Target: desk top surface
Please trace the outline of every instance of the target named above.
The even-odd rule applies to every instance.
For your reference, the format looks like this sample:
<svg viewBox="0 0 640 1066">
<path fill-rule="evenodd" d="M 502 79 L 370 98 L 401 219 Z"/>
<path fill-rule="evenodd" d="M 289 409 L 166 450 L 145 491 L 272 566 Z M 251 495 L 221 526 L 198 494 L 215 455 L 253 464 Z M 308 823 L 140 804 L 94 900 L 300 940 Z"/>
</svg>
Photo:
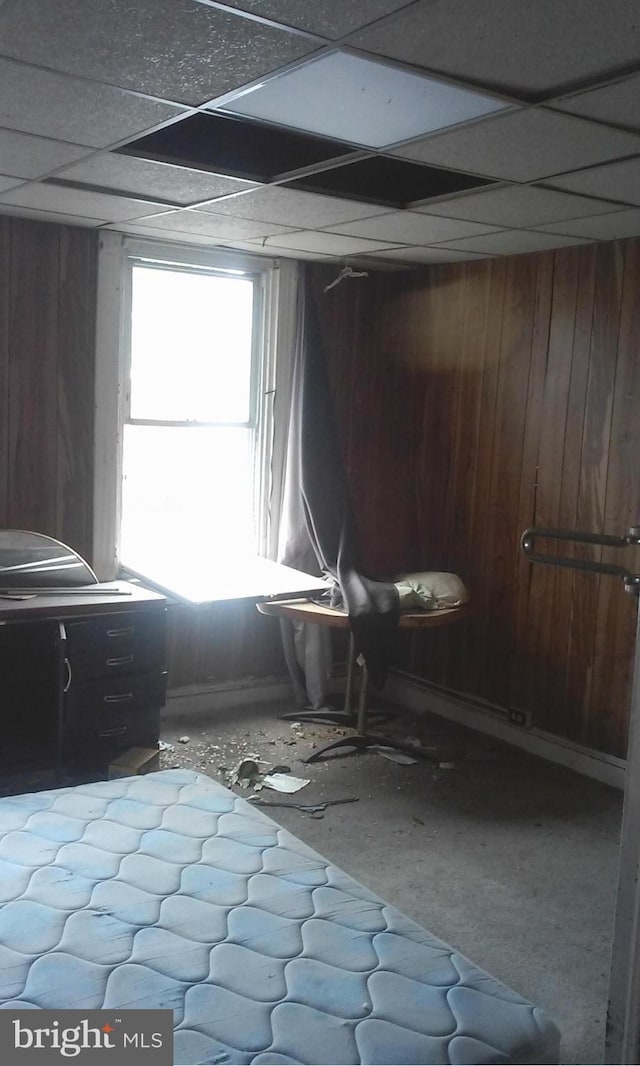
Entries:
<svg viewBox="0 0 640 1066">
<path fill-rule="evenodd" d="M 59 590 L 53 589 L 37 594 L 25 593 L 23 598 L 14 598 L 10 595 L 0 597 L 0 622 L 27 621 L 40 618 L 63 618 L 78 615 L 146 609 L 166 602 L 164 596 L 137 585 L 122 581 L 113 581 L 70 590 L 64 593 Z"/>
<path fill-rule="evenodd" d="M 305 600 L 285 601 L 262 603 L 257 605 L 258 610 L 266 615 L 299 620 L 335 628 L 349 628 L 349 616 L 342 610 Z M 399 613 L 399 628 L 433 628 L 449 624 L 471 613 L 470 604 L 459 607 L 446 608 L 430 611 L 407 611 Z"/>
</svg>

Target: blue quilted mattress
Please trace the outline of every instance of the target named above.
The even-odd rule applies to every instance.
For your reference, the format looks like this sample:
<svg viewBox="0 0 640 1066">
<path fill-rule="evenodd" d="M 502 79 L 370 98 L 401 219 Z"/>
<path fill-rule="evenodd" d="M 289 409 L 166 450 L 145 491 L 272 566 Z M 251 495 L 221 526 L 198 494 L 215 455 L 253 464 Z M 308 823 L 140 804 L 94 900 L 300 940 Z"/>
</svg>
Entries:
<svg viewBox="0 0 640 1066">
<path fill-rule="evenodd" d="M 185 769 L 0 799 L 0 1005 L 5 1008 L 171 1008 L 174 1013 L 174 1055 L 176 1064 L 223 1063 L 410 1064 L 557 1063 L 560 1035 L 541 1010 L 523 999 L 348 876 L 251 805 L 208 777 Z"/>
</svg>

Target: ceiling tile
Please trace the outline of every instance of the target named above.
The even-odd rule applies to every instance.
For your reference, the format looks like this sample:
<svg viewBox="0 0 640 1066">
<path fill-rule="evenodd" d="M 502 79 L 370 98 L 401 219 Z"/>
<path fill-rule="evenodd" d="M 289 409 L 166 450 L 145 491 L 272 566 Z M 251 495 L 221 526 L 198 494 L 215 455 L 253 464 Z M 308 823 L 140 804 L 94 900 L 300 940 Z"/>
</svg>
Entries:
<svg viewBox="0 0 640 1066">
<path fill-rule="evenodd" d="M 31 178 L 39 178 L 50 173 L 66 163 L 69 163 L 89 154 L 89 148 L 5 129 L 0 129 L 0 157 L 2 169 L 6 171 L 12 171 L 16 177 Z"/>
<path fill-rule="evenodd" d="M 150 215 L 155 211 L 164 211 L 163 206 L 144 201 L 65 188 L 47 183 L 24 184 L 14 191 L 0 193 L 0 202 L 70 215 L 78 215 L 90 218 L 99 218 L 105 221 L 114 221 L 137 218 Z"/>
<path fill-rule="evenodd" d="M 387 208 L 373 204 L 304 192 L 279 186 L 261 187 L 249 193 L 214 202 L 208 205 L 201 204 L 198 210 L 231 215 L 235 217 L 272 222 L 296 228 L 323 227 L 355 219 L 387 213 Z"/>
<path fill-rule="evenodd" d="M 590 240 L 615 240 L 640 235 L 640 207 L 628 210 L 620 211 L 598 216 L 553 223 L 539 228 L 546 232 L 568 234 L 583 237 Z"/>
<path fill-rule="evenodd" d="M 509 186 L 495 189 L 486 189 L 479 193 L 466 194 L 438 203 L 431 203 L 423 207 L 413 206 L 412 210 L 452 218 L 472 220 L 481 223 L 490 223 L 501 228 L 515 227 L 520 228 L 537 227 L 542 224 L 566 218 L 575 218 L 618 209 L 618 205 L 604 200 L 593 199 L 530 186 Z"/>
<path fill-rule="evenodd" d="M 0 202 L 0 215 L 5 216 L 18 217 L 62 225 L 97 228 L 103 225 L 106 220 L 86 217 L 69 214 L 60 214 L 46 210 L 38 210 L 25 207 L 16 207 Z"/>
<path fill-rule="evenodd" d="M 0 191 L 8 190 L 8 189 L 17 187 L 23 183 L 19 178 L 0 175 Z"/>
<path fill-rule="evenodd" d="M 316 0 L 312 3 L 307 0 L 225 0 L 227 5 L 290 26 L 334 40 L 354 31 L 408 4 L 409 0 L 352 0 L 336 4 L 335 0 Z"/>
<path fill-rule="evenodd" d="M 387 247 L 390 242 L 377 242 L 367 239 L 306 230 L 279 237 L 274 241 L 279 247 L 303 251 L 313 251 L 335 256 L 345 256 L 353 254 L 364 253 Z M 269 247 L 270 242 L 264 247 Z"/>
<path fill-rule="evenodd" d="M 427 264 L 449 263 L 483 259 L 491 257 L 488 253 L 476 253 L 459 250 L 414 246 L 376 252 L 371 254 L 374 260 L 393 260 L 399 262 Z"/>
<path fill-rule="evenodd" d="M 419 241 L 426 244 L 485 233 L 500 228 L 486 224 L 450 219 L 404 211 L 398 211 L 381 217 L 366 219 L 332 227 L 331 231 L 385 241 L 395 244 L 405 243 L 414 244 Z"/>
<path fill-rule="evenodd" d="M 566 97 L 553 102 L 553 108 L 565 111 L 573 114 L 630 129 L 640 131 L 640 74 L 636 74 L 631 77 L 597 89 Z"/>
<path fill-rule="evenodd" d="M 237 219 L 189 210 L 175 212 L 170 212 L 158 218 L 149 219 L 148 225 L 158 230 L 198 233 L 226 240 L 241 239 L 258 239 L 277 234 L 288 234 L 289 228 L 268 223 Z"/>
<path fill-rule="evenodd" d="M 0 57 L 0 126 L 33 134 L 95 147 L 103 147 L 139 133 L 180 114 L 181 108 L 145 99 L 112 87 L 68 76 Z"/>
<path fill-rule="evenodd" d="M 217 239 L 209 235 L 192 232 L 176 231 L 169 231 L 153 227 L 150 222 L 146 226 L 133 221 L 123 221 L 104 225 L 104 229 L 132 235 L 137 235 L 151 239 L 156 239 L 177 244 L 196 245 L 211 247 L 218 247 L 225 244 L 224 239 Z"/>
<path fill-rule="evenodd" d="M 530 99 L 541 99 L 600 76 L 620 72 L 640 59 L 637 0 L 580 0 L 578 12 L 575 0 L 495 0 L 482 4 L 475 0 L 422 0 L 352 36 L 350 43 L 369 51 L 489 87 L 493 87 Z"/>
<path fill-rule="evenodd" d="M 394 156 L 520 182 L 534 181 L 553 175 L 640 152 L 640 136 L 548 110 L 531 109 L 486 118 L 452 131 L 435 135 L 395 150 Z"/>
<path fill-rule="evenodd" d="M 638 157 L 565 175 L 553 179 L 553 186 L 586 195 L 607 197 L 611 199 L 632 204 L 640 204 L 640 157 Z"/>
<path fill-rule="evenodd" d="M 191 204 L 255 187 L 253 183 L 241 180 L 118 154 L 110 153 L 98 155 L 62 171 L 56 176 L 62 180 L 76 182 L 143 196 L 157 200 L 166 200 L 181 204 Z"/>
<path fill-rule="evenodd" d="M 49 0 L 24 0 L 2 15 L 2 54 L 48 68 L 183 103 L 200 104 L 312 52 L 316 46 L 312 40 L 188 0 L 156 0 L 152 3 L 124 3 L 120 0 L 67 0 L 63 3 L 53 3 Z"/>
<path fill-rule="evenodd" d="M 335 258 L 330 255 L 312 251 L 287 248 L 282 248 L 276 244 L 277 237 L 272 237 L 269 241 L 267 245 L 253 241 L 234 241 L 234 248 L 237 248 L 248 251 L 254 254 L 259 254 L 271 257 L 282 257 L 314 261 L 325 261 Z"/>
<path fill-rule="evenodd" d="M 526 252 L 540 251 L 577 244 L 588 243 L 580 238 L 571 236 L 558 236 L 541 232 L 510 230 L 451 242 L 446 242 L 446 246 L 452 248 L 498 255 L 520 254 Z"/>
<path fill-rule="evenodd" d="M 223 111 L 344 141 L 369 148 L 380 148 L 504 109 L 510 105 L 497 97 L 477 93 L 378 61 L 342 52 L 335 52 L 310 60 L 265 81 L 249 91 L 224 102 Z"/>
<path fill-rule="evenodd" d="M 377 253 L 375 254 L 354 256 L 349 258 L 349 265 L 359 271 L 361 270 L 365 271 L 374 270 L 387 273 L 396 273 L 416 269 L 417 264 L 412 264 L 405 261 L 398 261 L 388 258 L 383 258 Z"/>
</svg>

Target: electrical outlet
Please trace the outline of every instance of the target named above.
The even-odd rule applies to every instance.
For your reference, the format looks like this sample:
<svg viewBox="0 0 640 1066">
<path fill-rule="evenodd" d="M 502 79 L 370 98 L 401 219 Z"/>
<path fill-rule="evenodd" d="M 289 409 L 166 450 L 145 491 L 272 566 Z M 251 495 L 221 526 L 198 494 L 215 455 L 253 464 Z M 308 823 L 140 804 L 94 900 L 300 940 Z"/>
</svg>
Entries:
<svg viewBox="0 0 640 1066">
<path fill-rule="evenodd" d="M 522 710 L 512 709 L 508 712 L 509 721 L 514 724 L 524 728 L 529 728 L 531 725 L 531 712 Z"/>
</svg>

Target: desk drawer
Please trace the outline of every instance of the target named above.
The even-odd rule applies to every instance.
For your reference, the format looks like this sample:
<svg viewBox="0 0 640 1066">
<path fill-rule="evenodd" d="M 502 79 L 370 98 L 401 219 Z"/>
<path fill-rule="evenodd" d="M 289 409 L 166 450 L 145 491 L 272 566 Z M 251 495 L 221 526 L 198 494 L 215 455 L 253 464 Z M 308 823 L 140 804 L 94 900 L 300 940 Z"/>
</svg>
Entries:
<svg viewBox="0 0 640 1066">
<path fill-rule="evenodd" d="M 116 754 L 132 747 L 156 748 L 159 735 L 160 710 L 157 708 L 139 712 L 120 710 L 107 713 L 100 719 L 93 716 L 86 717 L 65 730 L 64 741 L 64 757 L 66 762 L 86 765 L 92 761 L 107 762 Z"/>
<path fill-rule="evenodd" d="M 164 705 L 167 673 L 159 671 L 156 674 L 126 677 L 117 677 L 72 684 L 65 698 L 65 721 L 72 728 L 86 720 L 101 721 L 103 717 L 121 713 L 136 713 L 155 707 L 159 708 Z"/>
<path fill-rule="evenodd" d="M 149 670 L 160 669 L 164 664 L 166 617 L 164 611 L 132 612 L 74 621 L 66 625 L 67 643 L 67 653 L 73 682 L 93 678 L 135 674 Z"/>
</svg>

